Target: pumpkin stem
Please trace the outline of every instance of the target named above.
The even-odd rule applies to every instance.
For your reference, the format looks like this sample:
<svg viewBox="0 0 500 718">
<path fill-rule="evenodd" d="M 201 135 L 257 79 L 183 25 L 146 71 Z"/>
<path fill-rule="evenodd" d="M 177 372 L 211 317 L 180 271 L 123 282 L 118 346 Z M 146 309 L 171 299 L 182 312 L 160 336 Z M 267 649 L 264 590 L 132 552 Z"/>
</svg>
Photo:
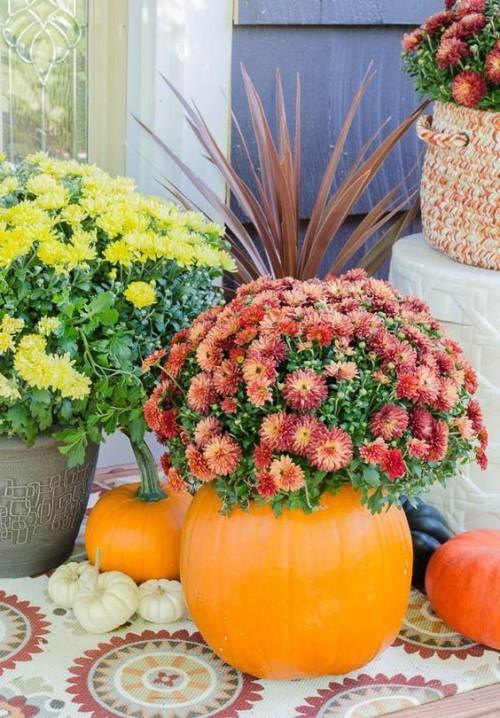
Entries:
<svg viewBox="0 0 500 718">
<path fill-rule="evenodd" d="M 141 484 L 137 492 L 136 496 L 143 501 L 150 502 L 158 501 L 167 497 L 166 492 L 162 489 L 159 478 L 156 463 L 150 449 L 144 441 L 138 443 L 131 441 L 132 448 L 141 474 Z"/>
</svg>

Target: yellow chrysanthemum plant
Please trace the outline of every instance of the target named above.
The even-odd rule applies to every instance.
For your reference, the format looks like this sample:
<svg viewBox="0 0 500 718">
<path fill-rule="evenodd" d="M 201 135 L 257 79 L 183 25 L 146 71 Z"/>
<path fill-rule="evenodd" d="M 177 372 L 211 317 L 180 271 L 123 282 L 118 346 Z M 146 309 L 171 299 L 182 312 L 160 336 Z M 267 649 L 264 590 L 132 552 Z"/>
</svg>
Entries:
<svg viewBox="0 0 500 718">
<path fill-rule="evenodd" d="M 181 211 L 176 205 L 135 192 L 132 179 L 113 178 L 94 166 L 68 161 L 55 161 L 42 154 L 29 156 L 17 167 L 2 159 L 0 163 L 0 436 L 21 438 L 31 445 L 39 434 L 55 434 L 71 467 L 83 462 L 88 442 L 99 443 L 105 435 L 120 429 L 129 436 L 135 449 L 144 447 L 143 403 L 152 388 L 150 374 L 141 370 L 142 360 L 206 308 L 222 301 L 217 281 L 223 271 L 235 269 L 223 237 L 223 228 L 207 221 L 201 214 Z"/>
</svg>

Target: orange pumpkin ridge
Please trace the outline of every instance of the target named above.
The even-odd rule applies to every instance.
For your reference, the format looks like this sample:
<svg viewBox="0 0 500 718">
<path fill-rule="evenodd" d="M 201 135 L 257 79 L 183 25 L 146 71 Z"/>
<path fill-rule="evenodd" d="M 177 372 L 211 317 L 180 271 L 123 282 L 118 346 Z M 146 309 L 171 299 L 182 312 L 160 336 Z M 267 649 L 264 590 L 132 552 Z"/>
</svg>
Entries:
<svg viewBox="0 0 500 718">
<path fill-rule="evenodd" d="M 350 486 L 345 486 L 335 495 L 324 493 L 320 510 L 311 514 L 285 509 L 279 518 L 275 517 L 270 506 L 251 503 L 248 513 L 236 507 L 228 517 L 220 514 L 221 502 L 212 485 L 205 485 L 196 495 L 186 517 L 181 543 L 181 578 L 191 615 L 206 641 L 221 658 L 242 671 L 261 677 L 279 679 L 345 673 L 367 663 L 396 638 L 407 607 L 411 579 L 412 549 L 409 529 L 404 513 L 395 507 L 375 516 L 361 504 L 359 494 Z"/>
<path fill-rule="evenodd" d="M 473 640 L 499 650 L 500 644 L 500 531 L 483 529 L 466 532 L 452 538 L 437 550 L 429 563 L 426 574 L 426 589 L 432 608 L 451 628 Z"/>
</svg>

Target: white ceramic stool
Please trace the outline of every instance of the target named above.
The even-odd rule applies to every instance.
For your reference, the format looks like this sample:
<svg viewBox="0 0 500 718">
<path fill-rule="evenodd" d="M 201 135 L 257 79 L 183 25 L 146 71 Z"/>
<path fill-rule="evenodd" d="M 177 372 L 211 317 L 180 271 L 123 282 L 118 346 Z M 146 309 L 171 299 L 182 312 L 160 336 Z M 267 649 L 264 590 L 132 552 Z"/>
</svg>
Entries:
<svg viewBox="0 0 500 718">
<path fill-rule="evenodd" d="M 427 498 L 446 516 L 454 531 L 476 528 L 500 528 L 500 272 L 482 269 L 460 264 L 429 246 L 420 234 L 401 239 L 393 248 L 389 280 L 399 289 L 423 299 L 429 306 L 434 317 L 441 322 L 451 337 L 460 343 L 468 359 L 478 373 L 479 381 L 478 399 L 482 407 L 490 439 L 488 451 L 489 465 L 487 471 L 482 471 L 475 465 L 460 468 L 458 475 L 448 482 L 446 487 L 439 485 L 433 486 Z"/>
</svg>

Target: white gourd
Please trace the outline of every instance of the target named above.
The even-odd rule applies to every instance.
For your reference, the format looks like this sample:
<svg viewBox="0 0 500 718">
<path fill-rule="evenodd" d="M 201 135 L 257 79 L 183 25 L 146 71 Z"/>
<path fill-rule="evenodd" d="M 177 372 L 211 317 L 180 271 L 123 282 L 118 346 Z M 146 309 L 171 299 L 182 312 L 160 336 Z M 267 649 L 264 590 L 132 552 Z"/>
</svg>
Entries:
<svg viewBox="0 0 500 718">
<path fill-rule="evenodd" d="M 83 628 L 90 633 L 106 633 L 122 625 L 137 611 L 139 599 L 137 586 L 131 578 L 118 571 L 110 571 L 95 576 L 93 580 L 82 585 L 74 604 L 73 609 L 76 618 Z"/>
<path fill-rule="evenodd" d="M 92 578 L 94 570 L 88 561 L 82 562 L 69 562 L 58 567 L 51 576 L 48 583 L 48 592 L 50 597 L 56 604 L 65 608 L 72 608 L 80 588 L 82 584 Z"/>
<path fill-rule="evenodd" d="M 138 614 L 145 620 L 156 623 L 168 623 L 176 621 L 183 617 L 186 612 L 186 605 L 180 581 L 162 579 L 160 580 L 149 580 L 143 583 L 139 587 L 139 603 Z"/>
</svg>

